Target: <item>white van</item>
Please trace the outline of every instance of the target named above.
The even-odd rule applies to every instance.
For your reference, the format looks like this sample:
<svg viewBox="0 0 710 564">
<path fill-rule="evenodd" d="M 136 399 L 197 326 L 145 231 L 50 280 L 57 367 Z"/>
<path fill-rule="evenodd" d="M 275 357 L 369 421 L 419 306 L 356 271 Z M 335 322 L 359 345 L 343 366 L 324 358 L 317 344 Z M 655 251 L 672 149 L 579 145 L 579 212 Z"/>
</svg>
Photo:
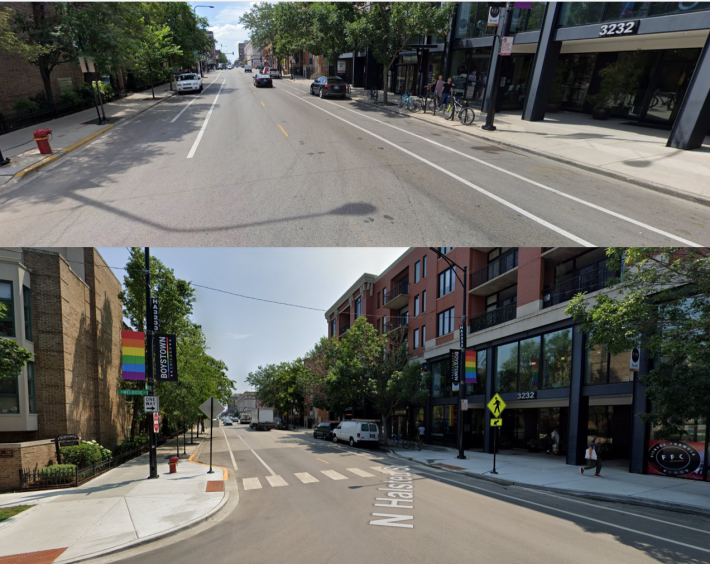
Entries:
<svg viewBox="0 0 710 564">
<path fill-rule="evenodd" d="M 359 420 L 353 420 L 351 421 L 342 421 L 333 432 L 333 442 L 337 443 L 340 441 L 347 442 L 351 446 L 358 444 L 378 445 L 379 439 L 379 433 L 377 424 L 369 421 Z"/>
</svg>

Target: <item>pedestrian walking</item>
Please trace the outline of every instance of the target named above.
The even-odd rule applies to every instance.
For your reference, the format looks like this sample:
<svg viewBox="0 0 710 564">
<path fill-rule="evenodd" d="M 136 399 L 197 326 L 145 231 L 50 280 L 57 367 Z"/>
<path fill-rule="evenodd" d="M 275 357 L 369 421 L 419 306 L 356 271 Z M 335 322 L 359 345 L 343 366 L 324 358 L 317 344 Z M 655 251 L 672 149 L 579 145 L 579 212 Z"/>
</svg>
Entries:
<svg viewBox="0 0 710 564">
<path fill-rule="evenodd" d="M 595 467 L 595 477 L 601 477 L 600 472 L 602 467 L 601 452 L 601 445 L 599 437 L 596 437 L 588 447 L 585 455 L 588 465 L 580 468 L 580 473 L 583 474 L 585 470 L 590 470 Z"/>
<path fill-rule="evenodd" d="M 556 455 L 559 453 L 560 436 L 559 431 L 557 427 L 555 427 L 550 435 L 551 442 L 550 447 L 547 452 L 548 454 L 552 453 Z"/>
<path fill-rule="evenodd" d="M 452 80 L 449 76 L 446 83 L 443 86 L 441 95 L 441 99 L 440 108 L 445 107 L 448 102 L 449 101 L 453 86 Z"/>
<path fill-rule="evenodd" d="M 424 441 L 425 429 L 423 422 L 420 427 L 418 429 L 418 438 L 420 447 L 420 449 L 423 444 Z"/>
<path fill-rule="evenodd" d="M 438 79 L 426 85 L 427 88 L 434 86 L 434 93 L 436 101 L 440 100 L 442 91 L 445 83 L 443 80 L 443 76 L 439 75 Z"/>
</svg>

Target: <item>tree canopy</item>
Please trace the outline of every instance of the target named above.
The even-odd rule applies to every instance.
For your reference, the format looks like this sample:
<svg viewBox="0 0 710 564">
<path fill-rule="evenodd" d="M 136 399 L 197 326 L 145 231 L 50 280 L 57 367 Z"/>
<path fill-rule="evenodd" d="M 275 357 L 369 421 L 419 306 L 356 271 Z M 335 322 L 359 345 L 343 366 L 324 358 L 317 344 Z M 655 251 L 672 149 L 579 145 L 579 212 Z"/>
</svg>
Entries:
<svg viewBox="0 0 710 564">
<path fill-rule="evenodd" d="M 649 370 L 640 374 L 640 380 L 646 387 L 646 393 L 651 402 L 651 411 L 639 417 L 656 427 L 655 435 L 660 438 L 682 437 L 684 425 L 696 419 L 710 416 L 710 290 L 710 253 L 707 249 L 685 248 L 614 248 L 608 250 L 609 266 L 622 274 L 613 286 L 619 294 L 600 293 L 591 305 L 583 294 L 573 298 L 566 310 L 589 336 L 589 346 L 604 344 L 612 355 L 639 346 L 646 348 L 651 361 Z"/>
</svg>

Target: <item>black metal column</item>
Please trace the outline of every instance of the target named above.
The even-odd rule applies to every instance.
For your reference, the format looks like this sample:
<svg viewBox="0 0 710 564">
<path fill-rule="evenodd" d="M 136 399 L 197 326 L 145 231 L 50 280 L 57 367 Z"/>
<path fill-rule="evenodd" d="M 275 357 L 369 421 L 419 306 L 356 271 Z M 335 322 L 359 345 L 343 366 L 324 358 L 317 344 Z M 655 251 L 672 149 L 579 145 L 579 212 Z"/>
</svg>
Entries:
<svg viewBox="0 0 710 564">
<path fill-rule="evenodd" d="M 486 406 L 495 393 L 495 388 L 493 358 L 493 347 L 486 348 L 486 380 L 484 405 Z M 496 428 L 491 428 L 490 423 L 492 414 L 488 408 L 484 406 L 484 452 L 490 454 L 494 453 L 493 438 Z"/>
<path fill-rule="evenodd" d="M 633 388 L 632 413 L 631 436 L 631 448 L 629 466 L 629 471 L 633 473 L 646 473 L 646 460 L 648 447 L 648 443 L 650 436 L 650 428 L 649 424 L 642 422 L 638 416 L 642 413 L 647 413 L 649 406 L 649 402 L 645 392 L 645 387 L 640 381 L 640 374 L 648 371 L 650 367 L 650 361 L 647 349 L 642 348 L 639 363 L 640 370 L 634 373 Z"/>
<path fill-rule="evenodd" d="M 666 146 L 679 149 L 688 150 L 700 148 L 710 128 L 710 37 L 708 37 L 700 56 L 687 91 Z"/>
<path fill-rule="evenodd" d="M 467 314 L 466 303 L 467 305 L 467 266 L 463 266 L 463 281 L 462 285 L 463 293 L 463 305 L 462 322 L 463 340 L 462 347 L 459 353 L 458 364 L 459 398 L 458 413 L 459 413 L 458 428 L 458 438 L 459 450 L 458 459 L 465 459 L 463 434 L 464 430 L 464 413 L 462 409 L 462 401 L 466 398 L 465 391 L 465 355 L 467 340 L 467 330 L 466 326 Z"/>
<path fill-rule="evenodd" d="M 512 17 L 512 6 L 510 2 L 506 2 L 506 8 L 501 10 L 501 20 L 497 29 L 492 48 L 491 57 L 484 101 L 483 109 L 486 113 L 486 123 L 480 128 L 487 131 L 495 131 L 496 128 L 494 122 L 498 99 L 499 84 L 501 76 L 501 69 L 504 62 L 500 54 L 502 42 L 502 38 L 508 35 Z"/>
<path fill-rule="evenodd" d="M 589 396 L 583 396 L 583 389 L 584 375 L 583 371 L 584 349 L 584 335 L 577 325 L 573 331 L 572 375 L 570 385 L 568 437 L 566 460 L 567 464 L 576 465 L 582 464 L 584 460 L 584 451 L 587 445 L 587 436 L 589 401 Z"/>
<path fill-rule="evenodd" d="M 145 251 L 145 279 L 146 301 L 145 307 L 146 317 L 146 373 L 148 389 L 147 396 L 155 396 L 155 391 L 153 349 L 153 334 L 154 330 L 153 317 L 150 313 L 151 291 L 150 249 L 146 246 Z M 157 435 L 154 430 L 154 414 L 146 414 L 149 421 L 150 450 L 149 461 L 149 478 L 153 479 L 159 477 L 157 470 Z"/>
<path fill-rule="evenodd" d="M 551 93 L 562 43 L 554 40 L 560 10 L 562 4 L 558 2 L 551 2 L 547 5 L 531 74 L 530 82 L 523 110 L 522 119 L 528 121 L 539 121 L 544 119 L 547 105 Z"/>
</svg>

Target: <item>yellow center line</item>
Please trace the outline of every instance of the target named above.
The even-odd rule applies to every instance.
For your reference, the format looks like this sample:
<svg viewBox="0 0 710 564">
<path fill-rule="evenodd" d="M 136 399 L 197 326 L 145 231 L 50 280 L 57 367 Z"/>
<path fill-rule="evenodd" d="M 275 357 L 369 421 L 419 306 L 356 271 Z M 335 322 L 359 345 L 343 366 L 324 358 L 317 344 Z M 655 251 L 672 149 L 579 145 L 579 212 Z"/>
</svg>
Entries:
<svg viewBox="0 0 710 564">
<path fill-rule="evenodd" d="M 315 457 L 319 460 L 327 464 L 328 464 L 330 463 L 326 461 L 317 457 Z"/>
<path fill-rule="evenodd" d="M 264 106 L 265 108 L 265 105 L 262 101 L 261 103 L 263 107 Z"/>
<path fill-rule="evenodd" d="M 286 131 L 284 129 L 280 124 L 277 124 L 278 126 L 284 134 L 287 138 L 288 136 L 288 135 Z"/>
</svg>

